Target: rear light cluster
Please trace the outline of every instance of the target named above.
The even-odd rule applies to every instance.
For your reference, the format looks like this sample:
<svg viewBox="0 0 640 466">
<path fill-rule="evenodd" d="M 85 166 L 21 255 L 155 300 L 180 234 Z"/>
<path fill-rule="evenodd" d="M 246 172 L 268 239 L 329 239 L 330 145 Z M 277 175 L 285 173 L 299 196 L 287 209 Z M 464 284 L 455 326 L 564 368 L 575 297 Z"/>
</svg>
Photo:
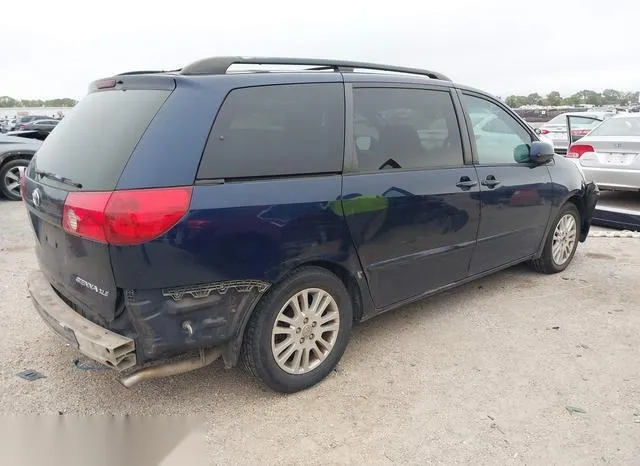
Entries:
<svg viewBox="0 0 640 466">
<path fill-rule="evenodd" d="M 549 134 L 550 132 L 549 130 L 545 129 L 541 129 L 540 132 L 540 134 L 545 135 L 545 134 Z"/>
<path fill-rule="evenodd" d="M 579 158 L 586 153 L 591 152 L 595 152 L 593 146 L 586 144 L 572 144 L 569 148 L 566 155 L 567 158 Z"/>
<path fill-rule="evenodd" d="M 103 243 L 118 245 L 132 245 L 141 244 L 162 235 L 178 223 L 188 210 L 190 204 L 192 191 L 191 187 L 128 190 L 109 192 L 70 192 L 65 201 L 62 222 L 64 230 L 70 234 Z"/>
</svg>

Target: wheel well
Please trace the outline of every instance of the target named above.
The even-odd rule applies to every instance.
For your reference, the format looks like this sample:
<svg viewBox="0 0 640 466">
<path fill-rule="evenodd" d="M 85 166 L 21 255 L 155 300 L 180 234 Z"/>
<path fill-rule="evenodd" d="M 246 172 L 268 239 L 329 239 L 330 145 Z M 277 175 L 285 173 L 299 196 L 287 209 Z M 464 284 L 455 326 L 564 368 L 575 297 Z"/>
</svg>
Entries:
<svg viewBox="0 0 640 466">
<path fill-rule="evenodd" d="M 338 264 L 326 261 L 312 261 L 301 265 L 304 266 L 318 266 L 326 269 L 338 277 L 343 283 L 347 289 L 352 301 L 354 322 L 358 322 L 361 318 L 363 313 L 363 302 L 360 288 L 354 276 L 344 267 Z"/>
<path fill-rule="evenodd" d="M 567 200 L 567 203 L 571 203 L 575 205 L 579 213 L 580 217 L 580 228 L 581 234 L 584 234 L 587 223 L 586 225 L 587 220 L 584 211 L 584 205 L 582 199 L 578 195 L 574 195 Z"/>
<path fill-rule="evenodd" d="M 11 161 L 15 160 L 20 159 L 30 160 L 33 156 L 33 154 L 27 153 L 12 153 L 3 158 L 0 158 L 0 167 Z"/>
<path fill-rule="evenodd" d="M 570 197 L 567 202 L 569 203 L 573 203 L 576 207 L 578 210 L 581 217 L 581 222 L 582 224 L 584 218 L 583 209 L 583 203 L 580 197 L 576 195 L 575 195 L 571 197 Z"/>
</svg>

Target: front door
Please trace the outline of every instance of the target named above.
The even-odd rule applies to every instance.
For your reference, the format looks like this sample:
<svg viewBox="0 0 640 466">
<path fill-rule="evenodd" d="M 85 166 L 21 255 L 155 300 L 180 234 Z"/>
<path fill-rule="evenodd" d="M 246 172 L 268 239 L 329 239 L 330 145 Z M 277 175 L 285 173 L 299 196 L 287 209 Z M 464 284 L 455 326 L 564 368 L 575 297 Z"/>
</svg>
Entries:
<svg viewBox="0 0 640 466">
<path fill-rule="evenodd" d="M 501 105 L 483 96 L 463 92 L 462 101 L 468 115 L 472 142 L 475 148 L 474 158 L 480 183 L 481 216 L 477 246 L 472 259 L 470 270 L 471 275 L 484 272 L 503 265 L 529 257 L 537 251 L 543 239 L 551 209 L 552 190 L 550 173 L 546 165 L 535 165 L 528 161 L 528 146 L 533 140 L 531 132 Z"/>
<path fill-rule="evenodd" d="M 475 242 L 479 219 L 479 185 L 475 169 L 471 163 L 465 165 L 462 140 L 451 92 L 446 88 L 406 88 L 372 87 L 368 85 L 353 88 L 353 124 L 352 139 L 347 151 L 353 159 L 343 178 L 343 206 L 345 217 L 367 277 L 376 307 L 381 309 L 438 288 L 466 277 Z"/>
</svg>

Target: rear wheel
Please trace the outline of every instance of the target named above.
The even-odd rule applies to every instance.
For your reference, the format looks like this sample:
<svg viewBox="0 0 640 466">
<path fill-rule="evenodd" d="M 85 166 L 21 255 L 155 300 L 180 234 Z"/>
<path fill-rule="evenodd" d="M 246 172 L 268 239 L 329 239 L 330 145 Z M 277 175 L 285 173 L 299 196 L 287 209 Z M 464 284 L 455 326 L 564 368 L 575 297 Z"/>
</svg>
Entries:
<svg viewBox="0 0 640 466">
<path fill-rule="evenodd" d="M 29 160 L 23 159 L 17 159 L 15 160 L 11 160 L 0 167 L 0 191 L 7 199 L 16 201 L 21 199 L 20 186 L 20 179 L 23 175 L 29 163 Z"/>
<path fill-rule="evenodd" d="M 562 208 L 557 216 L 546 240 L 544 249 L 540 258 L 532 261 L 533 266 L 538 272 L 550 274 L 561 272 L 569 265 L 575 253 L 579 239 L 579 234 L 580 216 L 578 210 L 574 204 L 569 203 Z"/>
<path fill-rule="evenodd" d="M 353 314 L 350 296 L 344 285 L 336 276 L 324 269 L 316 267 L 306 267 L 292 274 L 268 293 L 256 308 L 247 328 L 243 344 L 242 358 L 250 372 L 275 391 L 286 393 L 296 392 L 315 385 L 326 377 L 340 360 L 348 343 Z"/>
</svg>

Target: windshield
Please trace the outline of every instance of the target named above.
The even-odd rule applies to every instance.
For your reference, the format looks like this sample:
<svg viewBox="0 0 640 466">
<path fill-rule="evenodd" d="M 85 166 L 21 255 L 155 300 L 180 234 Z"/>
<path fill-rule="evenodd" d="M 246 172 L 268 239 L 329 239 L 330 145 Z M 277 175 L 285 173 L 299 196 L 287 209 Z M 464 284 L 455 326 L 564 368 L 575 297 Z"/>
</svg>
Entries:
<svg viewBox="0 0 640 466">
<path fill-rule="evenodd" d="M 604 122 L 597 128 L 590 133 L 590 136 L 633 136 L 640 137 L 640 118 L 626 117 L 628 118 L 615 118 L 609 119 Z"/>
<path fill-rule="evenodd" d="M 35 169 L 65 177 L 81 185 L 84 190 L 107 191 L 115 189 L 119 178 L 128 160 L 147 127 L 170 93 L 170 91 L 153 90 L 100 91 L 90 94 L 77 104 L 72 113 L 57 124 L 36 155 L 33 165 Z"/>
</svg>

